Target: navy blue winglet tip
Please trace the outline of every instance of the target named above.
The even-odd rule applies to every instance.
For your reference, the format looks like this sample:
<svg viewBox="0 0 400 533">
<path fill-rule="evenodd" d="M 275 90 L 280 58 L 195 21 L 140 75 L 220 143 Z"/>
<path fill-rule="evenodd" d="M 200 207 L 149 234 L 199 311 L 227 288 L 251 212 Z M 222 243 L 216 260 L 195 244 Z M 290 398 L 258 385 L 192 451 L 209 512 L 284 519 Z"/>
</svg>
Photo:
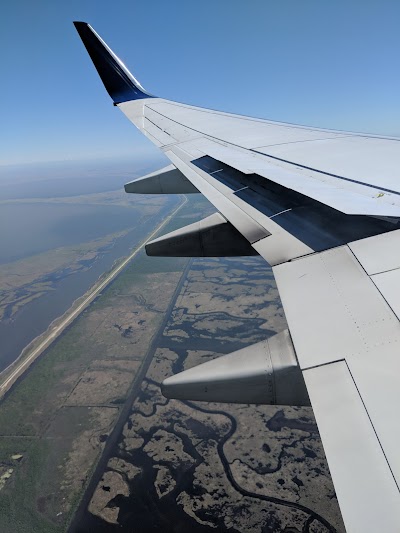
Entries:
<svg viewBox="0 0 400 533">
<path fill-rule="evenodd" d="M 153 96 L 146 92 L 121 61 L 112 51 L 87 22 L 75 21 L 73 23 L 105 87 L 112 99 L 115 105 L 120 103 L 139 99 L 152 98 Z"/>
</svg>

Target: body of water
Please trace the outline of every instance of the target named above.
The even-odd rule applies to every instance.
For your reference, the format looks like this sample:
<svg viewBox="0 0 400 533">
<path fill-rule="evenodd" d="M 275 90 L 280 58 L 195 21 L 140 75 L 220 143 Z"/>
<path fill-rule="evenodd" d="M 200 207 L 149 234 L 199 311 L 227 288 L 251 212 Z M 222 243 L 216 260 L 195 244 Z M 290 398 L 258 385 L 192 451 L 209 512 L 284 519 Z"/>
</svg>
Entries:
<svg viewBox="0 0 400 533">
<path fill-rule="evenodd" d="M 116 240 L 112 246 L 108 246 L 94 259 L 85 265 L 88 269 L 76 272 L 59 272 L 45 280 L 53 283 L 53 290 L 25 305 L 10 319 L 0 320 L 0 372 L 18 357 L 23 349 L 36 337 L 45 331 L 52 321 L 67 311 L 74 301 L 85 293 L 103 273 L 109 270 L 117 259 L 125 256 L 152 231 L 180 200 L 172 195 L 158 213 L 144 219 L 141 213 L 137 210 L 113 206 L 91 206 L 65 205 L 68 209 L 64 212 L 61 205 L 35 204 L 34 208 L 25 210 L 27 205 L 2 205 L 1 209 L 10 207 L 14 210 L 11 220 L 15 221 L 14 228 L 4 228 L 0 221 L 0 242 L 7 242 L 6 246 L 0 246 L 0 260 L 7 262 L 13 258 L 24 257 L 53 248 L 86 241 L 127 228 L 131 228 L 128 234 Z M 17 221 L 18 215 L 24 218 L 24 223 Z"/>
<path fill-rule="evenodd" d="M 106 235 L 137 226 L 142 215 L 138 210 L 127 207 L 97 205 L 41 203 L 25 204 L 4 204 L 0 206 L 0 264 L 11 262 L 59 247 L 74 245 L 100 238 Z"/>
</svg>

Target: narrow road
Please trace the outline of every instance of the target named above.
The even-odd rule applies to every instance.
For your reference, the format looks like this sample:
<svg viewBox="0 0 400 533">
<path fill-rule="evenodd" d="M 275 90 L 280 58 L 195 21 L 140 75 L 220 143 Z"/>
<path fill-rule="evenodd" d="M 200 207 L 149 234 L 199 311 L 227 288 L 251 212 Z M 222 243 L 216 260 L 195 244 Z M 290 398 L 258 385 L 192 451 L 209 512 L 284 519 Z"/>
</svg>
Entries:
<svg viewBox="0 0 400 533">
<path fill-rule="evenodd" d="M 15 367 L 10 374 L 5 376 L 4 380 L 0 383 L 0 399 L 8 391 L 15 382 L 29 367 L 37 358 L 79 315 L 101 292 L 127 265 L 144 247 L 146 243 L 154 237 L 176 214 L 187 202 L 187 196 L 183 200 L 179 205 L 162 223 L 158 225 L 150 235 L 125 259 L 108 274 L 106 278 L 97 285 L 92 288 L 82 302 L 74 309 L 67 313 L 64 319 L 57 325 L 53 327 L 49 333 L 32 352 L 18 362 L 12 364 L 11 367 L 15 365 Z M 10 367 L 2 373 L 6 374 Z"/>
</svg>

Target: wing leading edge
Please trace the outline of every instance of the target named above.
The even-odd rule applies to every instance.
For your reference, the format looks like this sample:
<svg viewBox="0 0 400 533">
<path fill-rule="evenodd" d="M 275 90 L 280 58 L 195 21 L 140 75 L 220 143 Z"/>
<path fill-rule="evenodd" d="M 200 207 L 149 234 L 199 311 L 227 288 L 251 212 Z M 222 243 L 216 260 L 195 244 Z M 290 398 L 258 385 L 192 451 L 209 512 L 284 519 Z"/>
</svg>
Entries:
<svg viewBox="0 0 400 533">
<path fill-rule="evenodd" d="M 400 224 L 399 139 L 319 129 L 249 118 L 190 106 L 154 97 L 147 92 L 88 24 L 80 22 L 75 25 L 114 104 L 170 159 L 172 166 L 126 185 L 127 192 L 171 193 L 201 192 L 220 213 L 148 244 L 150 255 L 262 255 L 272 266 L 287 318 L 289 330 L 256 345 L 169 378 L 163 382 L 163 393 L 170 397 L 188 399 L 306 405 L 311 399 L 346 526 L 349 532 L 400 531 L 400 466 L 396 446 L 400 433 L 400 420 L 397 413 L 400 397 L 397 376 L 400 370 L 398 351 L 400 339 Z"/>
</svg>

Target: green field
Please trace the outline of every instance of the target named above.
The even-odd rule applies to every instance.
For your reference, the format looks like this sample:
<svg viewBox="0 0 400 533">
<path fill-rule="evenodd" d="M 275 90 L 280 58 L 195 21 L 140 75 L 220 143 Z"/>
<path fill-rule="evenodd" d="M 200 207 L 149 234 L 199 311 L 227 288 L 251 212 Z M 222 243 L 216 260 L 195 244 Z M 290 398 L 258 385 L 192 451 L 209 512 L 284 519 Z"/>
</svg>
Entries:
<svg viewBox="0 0 400 533">
<path fill-rule="evenodd" d="M 50 532 L 65 531 L 104 446 L 104 442 L 114 426 L 120 409 L 147 353 L 151 340 L 157 332 L 186 265 L 188 259 L 160 258 L 149 258 L 142 252 L 138 256 L 42 355 L 6 396 L 0 404 L 0 474 L 12 468 L 12 474 L 0 491 L 0 531 L 5 533 Z M 209 214 L 210 207 L 196 195 L 188 202 L 162 232 L 165 233 Z M 10 459 L 14 454 L 23 454 L 20 460 Z"/>
</svg>

